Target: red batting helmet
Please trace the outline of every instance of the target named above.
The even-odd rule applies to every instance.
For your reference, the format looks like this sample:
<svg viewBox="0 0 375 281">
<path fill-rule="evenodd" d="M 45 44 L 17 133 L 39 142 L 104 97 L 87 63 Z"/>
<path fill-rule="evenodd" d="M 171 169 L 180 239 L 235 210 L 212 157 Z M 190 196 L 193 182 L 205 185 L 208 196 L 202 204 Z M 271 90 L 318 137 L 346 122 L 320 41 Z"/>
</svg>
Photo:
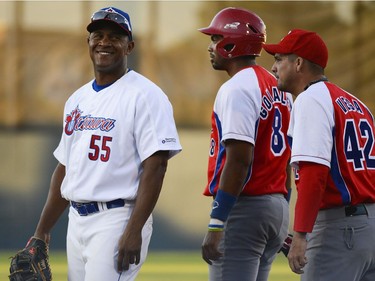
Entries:
<svg viewBox="0 0 375 281">
<path fill-rule="evenodd" d="M 240 56 L 250 55 L 259 56 L 261 52 L 263 43 L 266 41 L 266 27 L 261 18 L 251 11 L 241 8 L 237 8 L 229 7 L 231 8 L 226 8 L 217 13 L 208 27 L 199 29 L 203 33 L 209 35 L 222 35 L 223 39 L 217 44 L 216 48 L 219 54 L 225 58 L 232 58 Z"/>
</svg>

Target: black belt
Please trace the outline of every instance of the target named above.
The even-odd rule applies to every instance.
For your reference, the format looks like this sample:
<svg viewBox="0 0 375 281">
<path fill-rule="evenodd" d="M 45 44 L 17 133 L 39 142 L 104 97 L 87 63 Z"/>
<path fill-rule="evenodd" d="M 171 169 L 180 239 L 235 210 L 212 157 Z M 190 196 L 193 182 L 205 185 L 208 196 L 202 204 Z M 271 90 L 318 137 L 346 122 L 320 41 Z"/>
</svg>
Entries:
<svg viewBox="0 0 375 281">
<path fill-rule="evenodd" d="M 100 203 L 102 202 L 95 202 L 81 203 L 72 201 L 70 202 L 72 207 L 78 212 L 80 216 L 86 216 L 90 214 L 96 213 L 100 211 L 99 205 L 105 205 L 107 209 L 111 209 L 125 206 L 126 202 L 130 202 L 123 199 L 116 199 L 116 200 Z"/>
<path fill-rule="evenodd" d="M 364 204 L 357 204 L 359 205 L 350 206 L 346 206 L 345 209 L 345 215 L 348 217 L 352 216 L 367 215 L 368 213 Z"/>
<path fill-rule="evenodd" d="M 330 220 L 334 220 L 351 217 L 358 216 L 370 216 L 374 217 L 375 215 L 375 203 L 364 203 L 362 204 L 355 205 L 349 206 L 345 206 L 334 208 L 327 209 L 323 209 L 318 212 L 318 215 L 316 221 L 324 223 Z"/>
</svg>

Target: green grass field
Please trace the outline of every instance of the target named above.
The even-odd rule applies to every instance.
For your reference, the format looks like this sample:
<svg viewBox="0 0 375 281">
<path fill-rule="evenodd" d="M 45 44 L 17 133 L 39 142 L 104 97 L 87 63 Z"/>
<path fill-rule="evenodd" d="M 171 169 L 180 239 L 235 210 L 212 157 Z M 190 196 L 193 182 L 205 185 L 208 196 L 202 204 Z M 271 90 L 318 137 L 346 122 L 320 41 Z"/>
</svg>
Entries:
<svg viewBox="0 0 375 281">
<path fill-rule="evenodd" d="M 199 252 L 150 252 L 148 257 L 136 281 L 207 281 L 207 267 L 205 263 L 201 258 Z M 299 280 L 299 277 L 290 271 L 286 258 L 282 255 L 278 255 L 271 270 L 269 281 L 295 281 Z M 67 281 L 67 270 L 66 257 L 64 252 L 51 252 L 50 257 L 50 261 L 52 269 L 54 281 Z M 0 253 L 0 280 L 8 280 L 9 264 L 9 257 L 14 253 L 4 252 Z"/>
</svg>

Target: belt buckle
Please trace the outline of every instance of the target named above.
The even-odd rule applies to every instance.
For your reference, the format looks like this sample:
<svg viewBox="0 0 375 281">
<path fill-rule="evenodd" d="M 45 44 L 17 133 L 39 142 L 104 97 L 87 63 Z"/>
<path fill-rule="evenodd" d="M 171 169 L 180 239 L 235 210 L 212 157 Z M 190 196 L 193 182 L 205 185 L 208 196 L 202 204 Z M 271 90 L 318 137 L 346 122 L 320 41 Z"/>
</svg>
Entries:
<svg viewBox="0 0 375 281">
<path fill-rule="evenodd" d="M 369 215 L 368 214 L 367 210 L 364 204 L 358 204 L 360 205 L 350 206 L 345 207 L 345 214 L 347 217 L 350 216 Z"/>
<path fill-rule="evenodd" d="M 87 204 L 81 203 L 76 203 L 76 208 L 80 216 L 86 216 L 88 215 L 88 211 L 86 205 Z"/>
<path fill-rule="evenodd" d="M 96 202 L 84 203 L 75 202 L 74 206 L 77 211 L 78 212 L 80 216 L 86 216 L 92 213 L 94 213 L 98 212 L 97 204 L 96 206 L 95 203 Z"/>
</svg>

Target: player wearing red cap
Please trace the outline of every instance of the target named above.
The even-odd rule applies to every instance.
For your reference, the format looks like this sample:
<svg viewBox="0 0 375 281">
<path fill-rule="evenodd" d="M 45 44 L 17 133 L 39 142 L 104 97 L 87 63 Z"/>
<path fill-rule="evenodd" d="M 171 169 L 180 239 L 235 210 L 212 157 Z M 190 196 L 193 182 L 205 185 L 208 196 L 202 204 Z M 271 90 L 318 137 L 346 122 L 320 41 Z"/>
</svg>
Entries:
<svg viewBox="0 0 375 281">
<path fill-rule="evenodd" d="M 266 35 L 265 25 L 257 15 L 250 11 L 239 8 L 226 8 L 219 12 L 213 19 L 209 27 L 200 29 L 202 33 L 211 36 L 211 42 L 208 48 L 212 65 L 215 70 L 225 70 L 231 78 L 220 87 L 215 100 L 212 116 L 211 144 L 209 153 L 208 182 L 204 192 L 205 195 L 214 197 L 210 223 L 202 247 L 202 257 L 209 265 L 209 280 L 214 281 L 226 280 L 261 281 L 267 280 L 271 265 L 287 234 L 289 215 L 288 203 L 285 199 L 287 192 L 286 184 L 287 174 L 286 169 L 290 153 L 286 137 L 292 102 L 292 98 L 290 94 L 278 90 L 275 77 L 263 67 L 256 65 L 256 57 L 260 55 Z"/>
<path fill-rule="evenodd" d="M 302 274 L 301 281 L 325 281 L 329 280 L 366 281 L 375 280 L 375 177 L 374 118 L 364 103 L 354 96 L 327 80 L 324 74 L 328 59 L 328 50 L 320 36 L 314 32 L 298 29 L 290 31 L 278 44 L 265 44 L 264 49 L 275 57 L 275 62 L 272 69 L 278 80 L 278 88 L 296 95 L 288 132 L 292 145 L 291 164 L 296 168 L 296 181 L 298 192 L 295 210 L 294 237 L 288 257 L 290 267 L 295 273 Z"/>
</svg>

